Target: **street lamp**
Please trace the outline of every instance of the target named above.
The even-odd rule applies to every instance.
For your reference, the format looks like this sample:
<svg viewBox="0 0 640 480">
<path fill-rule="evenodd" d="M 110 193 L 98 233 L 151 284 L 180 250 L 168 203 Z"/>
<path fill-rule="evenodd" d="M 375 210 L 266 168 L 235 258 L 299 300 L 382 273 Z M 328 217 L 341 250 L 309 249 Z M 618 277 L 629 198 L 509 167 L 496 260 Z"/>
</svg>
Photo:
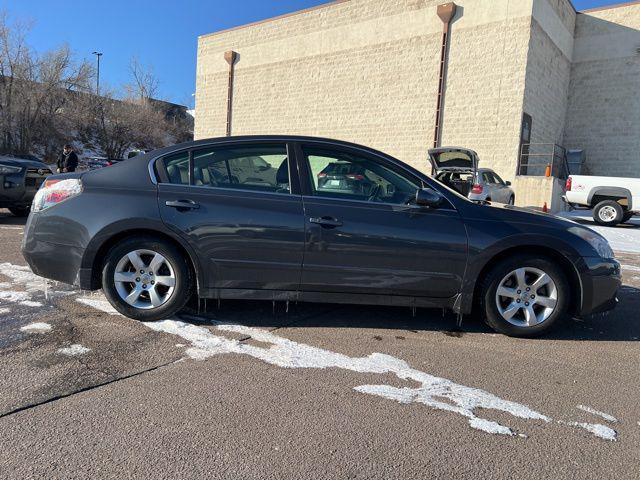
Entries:
<svg viewBox="0 0 640 480">
<path fill-rule="evenodd" d="M 100 58 L 103 54 L 103 53 L 95 51 L 91 54 L 96 55 L 97 63 L 97 76 L 96 93 L 99 97 L 100 74 Z"/>
</svg>

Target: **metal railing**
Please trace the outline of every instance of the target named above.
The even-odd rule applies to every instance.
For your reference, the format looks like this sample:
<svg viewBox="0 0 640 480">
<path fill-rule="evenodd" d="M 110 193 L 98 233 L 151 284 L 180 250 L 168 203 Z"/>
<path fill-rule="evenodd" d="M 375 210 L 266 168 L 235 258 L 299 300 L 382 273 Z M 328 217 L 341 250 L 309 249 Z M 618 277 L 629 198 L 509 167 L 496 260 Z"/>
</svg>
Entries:
<svg viewBox="0 0 640 480">
<path fill-rule="evenodd" d="M 529 143 L 521 146 L 516 175 L 539 176 L 551 176 L 562 179 L 566 179 L 569 174 L 568 166 L 566 158 L 566 150 L 560 145 L 548 143 Z"/>
</svg>

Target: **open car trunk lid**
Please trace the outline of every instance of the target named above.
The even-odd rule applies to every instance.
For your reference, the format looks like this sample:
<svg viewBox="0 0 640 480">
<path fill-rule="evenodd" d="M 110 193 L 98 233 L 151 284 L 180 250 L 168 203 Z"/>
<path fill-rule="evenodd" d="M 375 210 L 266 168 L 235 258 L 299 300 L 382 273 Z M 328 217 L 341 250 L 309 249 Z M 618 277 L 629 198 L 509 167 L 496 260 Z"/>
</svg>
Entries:
<svg viewBox="0 0 640 480">
<path fill-rule="evenodd" d="M 478 159 L 476 152 L 469 149 L 458 147 L 441 147 L 428 150 L 429 159 L 436 174 L 442 172 L 446 172 L 475 173 L 477 169 Z"/>
</svg>

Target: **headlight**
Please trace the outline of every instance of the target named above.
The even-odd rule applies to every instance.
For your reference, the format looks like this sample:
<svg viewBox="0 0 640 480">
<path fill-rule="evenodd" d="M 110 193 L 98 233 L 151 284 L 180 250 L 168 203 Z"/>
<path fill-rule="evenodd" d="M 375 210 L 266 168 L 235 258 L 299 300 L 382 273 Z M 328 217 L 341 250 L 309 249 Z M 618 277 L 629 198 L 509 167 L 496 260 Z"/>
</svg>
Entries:
<svg viewBox="0 0 640 480">
<path fill-rule="evenodd" d="M 22 169 L 23 168 L 15 166 L 0 164 L 0 175 L 7 175 L 19 173 Z"/>
<path fill-rule="evenodd" d="M 37 212 L 41 211 L 78 195 L 82 192 L 82 184 L 80 179 L 69 179 L 59 180 L 53 179 L 51 180 L 46 180 L 36 194 L 32 203 L 32 211 Z"/>
<path fill-rule="evenodd" d="M 572 227 L 568 230 L 570 231 L 590 244 L 592 248 L 596 251 L 601 258 L 608 259 L 614 258 L 614 253 L 607 240 L 599 234 L 589 229 L 582 227 Z"/>
</svg>

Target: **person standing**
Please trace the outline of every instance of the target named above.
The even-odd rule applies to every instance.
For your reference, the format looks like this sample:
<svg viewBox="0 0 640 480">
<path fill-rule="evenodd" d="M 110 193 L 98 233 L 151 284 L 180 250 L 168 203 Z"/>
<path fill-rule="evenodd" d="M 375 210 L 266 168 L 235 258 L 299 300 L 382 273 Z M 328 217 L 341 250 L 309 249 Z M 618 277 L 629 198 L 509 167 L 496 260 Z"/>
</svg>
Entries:
<svg viewBox="0 0 640 480">
<path fill-rule="evenodd" d="M 57 165 L 57 173 L 65 173 L 74 172 L 78 165 L 78 157 L 74 150 L 72 145 L 66 144 L 63 148 L 63 152 L 58 160 Z"/>
</svg>

